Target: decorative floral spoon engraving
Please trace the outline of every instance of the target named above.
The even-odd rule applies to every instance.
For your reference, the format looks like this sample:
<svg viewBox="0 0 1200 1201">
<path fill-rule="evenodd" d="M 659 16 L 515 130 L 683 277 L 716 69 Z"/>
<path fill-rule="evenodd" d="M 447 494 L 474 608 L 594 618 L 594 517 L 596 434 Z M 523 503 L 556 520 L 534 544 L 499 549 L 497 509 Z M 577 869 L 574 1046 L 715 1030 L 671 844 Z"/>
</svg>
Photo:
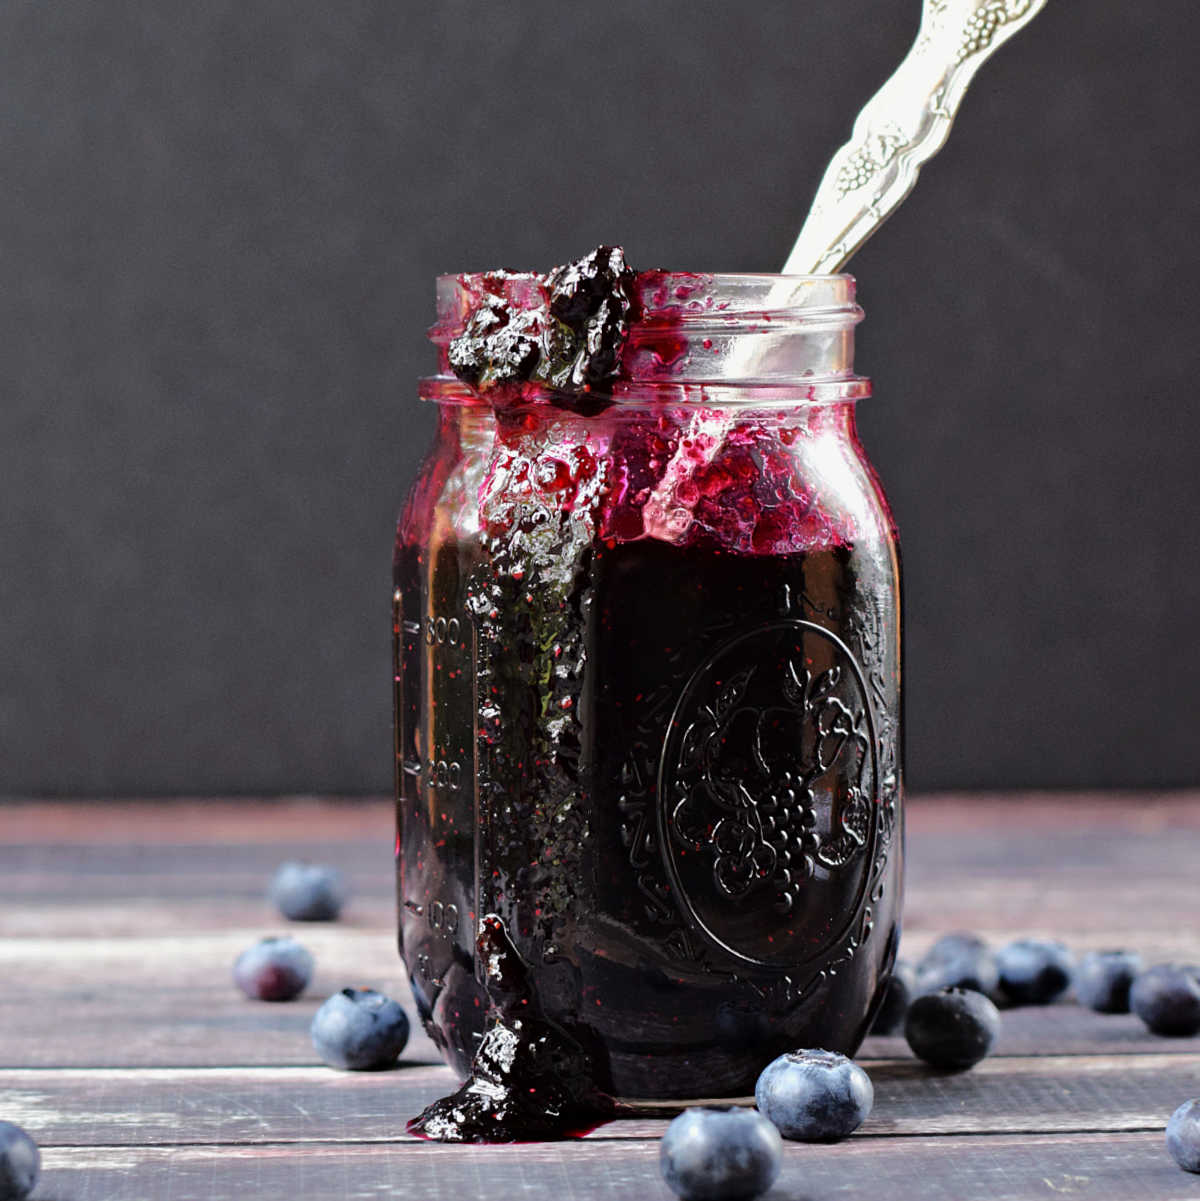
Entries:
<svg viewBox="0 0 1200 1201">
<path fill-rule="evenodd" d="M 1047 0 L 925 0 L 920 28 L 913 47 L 892 76 L 860 111 L 851 138 L 832 158 L 797 241 L 783 269 L 784 275 L 836 273 L 899 205 L 914 186 L 921 166 L 943 146 L 967 86 L 985 60 L 1044 8 Z"/>
</svg>

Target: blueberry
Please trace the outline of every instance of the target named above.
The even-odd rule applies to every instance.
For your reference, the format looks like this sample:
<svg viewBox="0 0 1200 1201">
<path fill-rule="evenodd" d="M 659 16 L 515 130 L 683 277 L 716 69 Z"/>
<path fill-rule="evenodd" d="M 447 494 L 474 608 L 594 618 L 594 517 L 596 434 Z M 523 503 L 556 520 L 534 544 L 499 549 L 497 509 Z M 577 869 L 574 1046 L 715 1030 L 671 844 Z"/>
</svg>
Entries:
<svg viewBox="0 0 1200 1201">
<path fill-rule="evenodd" d="M 1189 1036 L 1200 1032 L 1200 967 L 1170 963 L 1152 967 L 1135 978 L 1130 991 L 1130 1007 L 1153 1033 L 1170 1036 Z"/>
<path fill-rule="evenodd" d="M 866 1072 L 843 1055 L 822 1050 L 801 1050 L 780 1056 L 769 1064 L 757 1079 L 755 1097 L 758 1110 L 774 1124 L 786 1139 L 807 1142 L 832 1142 L 846 1137 L 856 1129 L 870 1113 L 873 1102 L 873 1086 Z"/>
<path fill-rule="evenodd" d="M 568 390 L 579 390 L 603 383 L 618 370 L 621 348 L 627 336 L 634 302 L 633 291 L 636 275 L 625 263 L 623 251 L 618 247 L 602 246 L 581 259 L 557 268 L 548 274 L 549 311 L 574 337 L 568 354 L 550 358 L 544 368 L 547 380 L 556 387 Z"/>
<path fill-rule="evenodd" d="M 1133 980 L 1142 970 L 1142 959 L 1137 953 L 1123 950 L 1089 951 L 1077 962 L 1073 975 L 1074 992 L 1080 1004 L 1096 1011 L 1107 1013 L 1126 1013 L 1130 1011 L 1130 991 Z"/>
<path fill-rule="evenodd" d="M 233 976 L 235 983 L 250 998 L 271 1001 L 286 1001 L 298 996 L 310 982 L 314 966 L 313 956 L 291 937 L 267 937 L 243 951 L 234 963 Z"/>
<path fill-rule="evenodd" d="M 990 1051 L 1000 1030 L 1000 1015 L 995 1005 L 983 993 L 963 988 L 946 988 L 916 998 L 910 1006 L 905 1024 L 905 1036 L 913 1052 L 920 1058 L 935 1067 L 960 1070 L 969 1068 L 984 1058 Z"/>
<path fill-rule="evenodd" d="M 0 1201 L 21 1201 L 31 1193 L 37 1181 L 40 1170 L 40 1153 L 34 1141 L 21 1127 L 6 1121 L 0 1121 Z"/>
<path fill-rule="evenodd" d="M 269 897 L 285 917 L 291 920 L 310 921 L 328 921 L 337 919 L 346 899 L 346 890 L 341 874 L 333 867 L 297 862 L 286 862 L 278 868 L 270 884 Z"/>
<path fill-rule="evenodd" d="M 1026 938 L 1009 943 L 996 954 L 1000 989 L 1015 1004 L 1048 1004 L 1064 993 L 1070 986 L 1074 966 L 1073 957 L 1065 945 L 1058 941 L 1034 938 Z"/>
<path fill-rule="evenodd" d="M 477 276 L 482 294 L 477 298 L 461 333 L 451 341 L 447 351 L 448 365 L 455 375 L 479 391 L 533 381 L 560 392 L 559 402 L 604 385 L 621 370 L 621 352 L 637 307 L 636 274 L 625 262 L 622 249 L 604 245 L 578 260 L 556 268 L 544 275 L 515 275 L 501 270 Z M 579 407 L 580 400 L 565 407 Z"/>
<path fill-rule="evenodd" d="M 988 995 L 995 990 L 998 982 L 998 971 L 994 955 L 984 940 L 973 934 L 959 932 L 948 934 L 938 939 L 917 965 L 919 992 L 931 992 L 948 987 L 969 989 Z"/>
<path fill-rule="evenodd" d="M 1180 1105 L 1171 1116 L 1166 1127 L 1166 1143 L 1169 1151 L 1180 1167 L 1189 1172 L 1200 1173 L 1200 1100 L 1191 1100 Z"/>
<path fill-rule="evenodd" d="M 409 1019 L 399 1004 L 375 990 L 346 988 L 328 998 L 316 1012 L 311 1025 L 311 1036 L 314 1047 L 324 1062 L 332 1067 L 351 1070 L 380 1070 L 394 1065 L 409 1038 Z"/>
<path fill-rule="evenodd" d="M 687 1109 L 670 1123 L 660 1142 L 659 1168 L 668 1187 L 685 1201 L 737 1201 L 754 1197 L 768 1190 L 780 1171 L 782 1155 L 780 1133 L 768 1120 L 754 1110 L 734 1107 L 707 1106 Z"/>
<path fill-rule="evenodd" d="M 871 1028 L 871 1033 L 883 1035 L 896 1033 L 902 1026 L 909 1005 L 917 992 L 917 976 L 915 968 L 908 961 L 898 960 L 885 987 L 884 997 Z"/>
</svg>

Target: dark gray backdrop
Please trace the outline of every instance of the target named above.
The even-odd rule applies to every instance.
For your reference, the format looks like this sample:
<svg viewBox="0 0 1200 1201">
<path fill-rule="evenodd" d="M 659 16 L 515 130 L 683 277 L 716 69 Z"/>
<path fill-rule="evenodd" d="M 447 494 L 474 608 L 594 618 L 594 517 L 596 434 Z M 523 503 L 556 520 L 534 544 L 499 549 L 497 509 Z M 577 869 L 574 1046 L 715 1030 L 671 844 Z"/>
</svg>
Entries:
<svg viewBox="0 0 1200 1201">
<path fill-rule="evenodd" d="M 916 28 L 918 0 L 471 2 L 9 0 L 0 18 L 0 794 L 386 791 L 390 784 L 388 606 L 391 523 L 432 425 L 411 387 L 431 361 L 425 342 L 435 272 L 498 265 L 546 267 L 607 240 L 622 242 L 635 265 L 704 270 L 777 270 L 829 156 L 847 135 L 855 112 L 903 54 Z M 861 431 L 895 504 L 906 554 L 909 780 L 919 788 L 1196 784 L 1200 777 L 1195 715 L 1200 703 L 1198 520 L 1195 298 L 1198 261 L 1196 18 L 1192 0 L 1050 0 L 1047 11 L 980 73 L 949 143 L 900 212 L 854 262 L 867 312 L 858 358 L 878 390 L 861 408 Z"/>
</svg>

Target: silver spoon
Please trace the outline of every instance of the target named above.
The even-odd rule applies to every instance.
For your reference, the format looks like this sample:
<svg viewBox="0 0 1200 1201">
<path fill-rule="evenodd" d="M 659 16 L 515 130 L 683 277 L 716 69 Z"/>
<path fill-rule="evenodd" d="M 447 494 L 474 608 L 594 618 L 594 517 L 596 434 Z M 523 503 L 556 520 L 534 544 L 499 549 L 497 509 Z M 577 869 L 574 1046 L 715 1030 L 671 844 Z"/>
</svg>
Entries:
<svg viewBox="0 0 1200 1201">
<path fill-rule="evenodd" d="M 912 49 L 883 87 L 869 100 L 856 119 L 851 139 L 835 154 L 823 178 L 807 218 L 782 272 L 787 275 L 837 273 L 908 195 L 916 181 L 921 166 L 944 144 L 966 88 L 983 62 L 1039 12 L 1048 0 L 924 0 L 920 29 Z"/>
</svg>

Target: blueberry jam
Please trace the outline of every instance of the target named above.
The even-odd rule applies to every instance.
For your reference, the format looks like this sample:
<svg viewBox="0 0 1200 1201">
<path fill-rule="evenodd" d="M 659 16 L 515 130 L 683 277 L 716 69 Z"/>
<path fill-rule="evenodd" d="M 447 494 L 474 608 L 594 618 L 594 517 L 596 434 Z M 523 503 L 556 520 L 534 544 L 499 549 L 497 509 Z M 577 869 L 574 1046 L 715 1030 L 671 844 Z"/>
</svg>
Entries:
<svg viewBox="0 0 1200 1201">
<path fill-rule="evenodd" d="M 797 306 L 771 310 L 768 278 L 632 274 L 617 251 L 606 248 L 545 276 L 499 273 L 442 280 L 436 340 L 443 370 L 421 388 L 440 408 L 439 432 L 397 528 L 394 605 L 400 943 L 422 1021 L 465 1087 L 415 1120 L 423 1136 L 460 1142 L 563 1138 L 611 1113 L 611 1099 L 676 1099 L 747 1095 L 765 1064 L 800 1045 L 853 1054 L 869 1025 L 897 947 L 901 865 L 898 563 L 893 521 L 855 433 L 854 402 L 867 384 L 852 373 L 853 281 L 814 276 Z"/>
</svg>

